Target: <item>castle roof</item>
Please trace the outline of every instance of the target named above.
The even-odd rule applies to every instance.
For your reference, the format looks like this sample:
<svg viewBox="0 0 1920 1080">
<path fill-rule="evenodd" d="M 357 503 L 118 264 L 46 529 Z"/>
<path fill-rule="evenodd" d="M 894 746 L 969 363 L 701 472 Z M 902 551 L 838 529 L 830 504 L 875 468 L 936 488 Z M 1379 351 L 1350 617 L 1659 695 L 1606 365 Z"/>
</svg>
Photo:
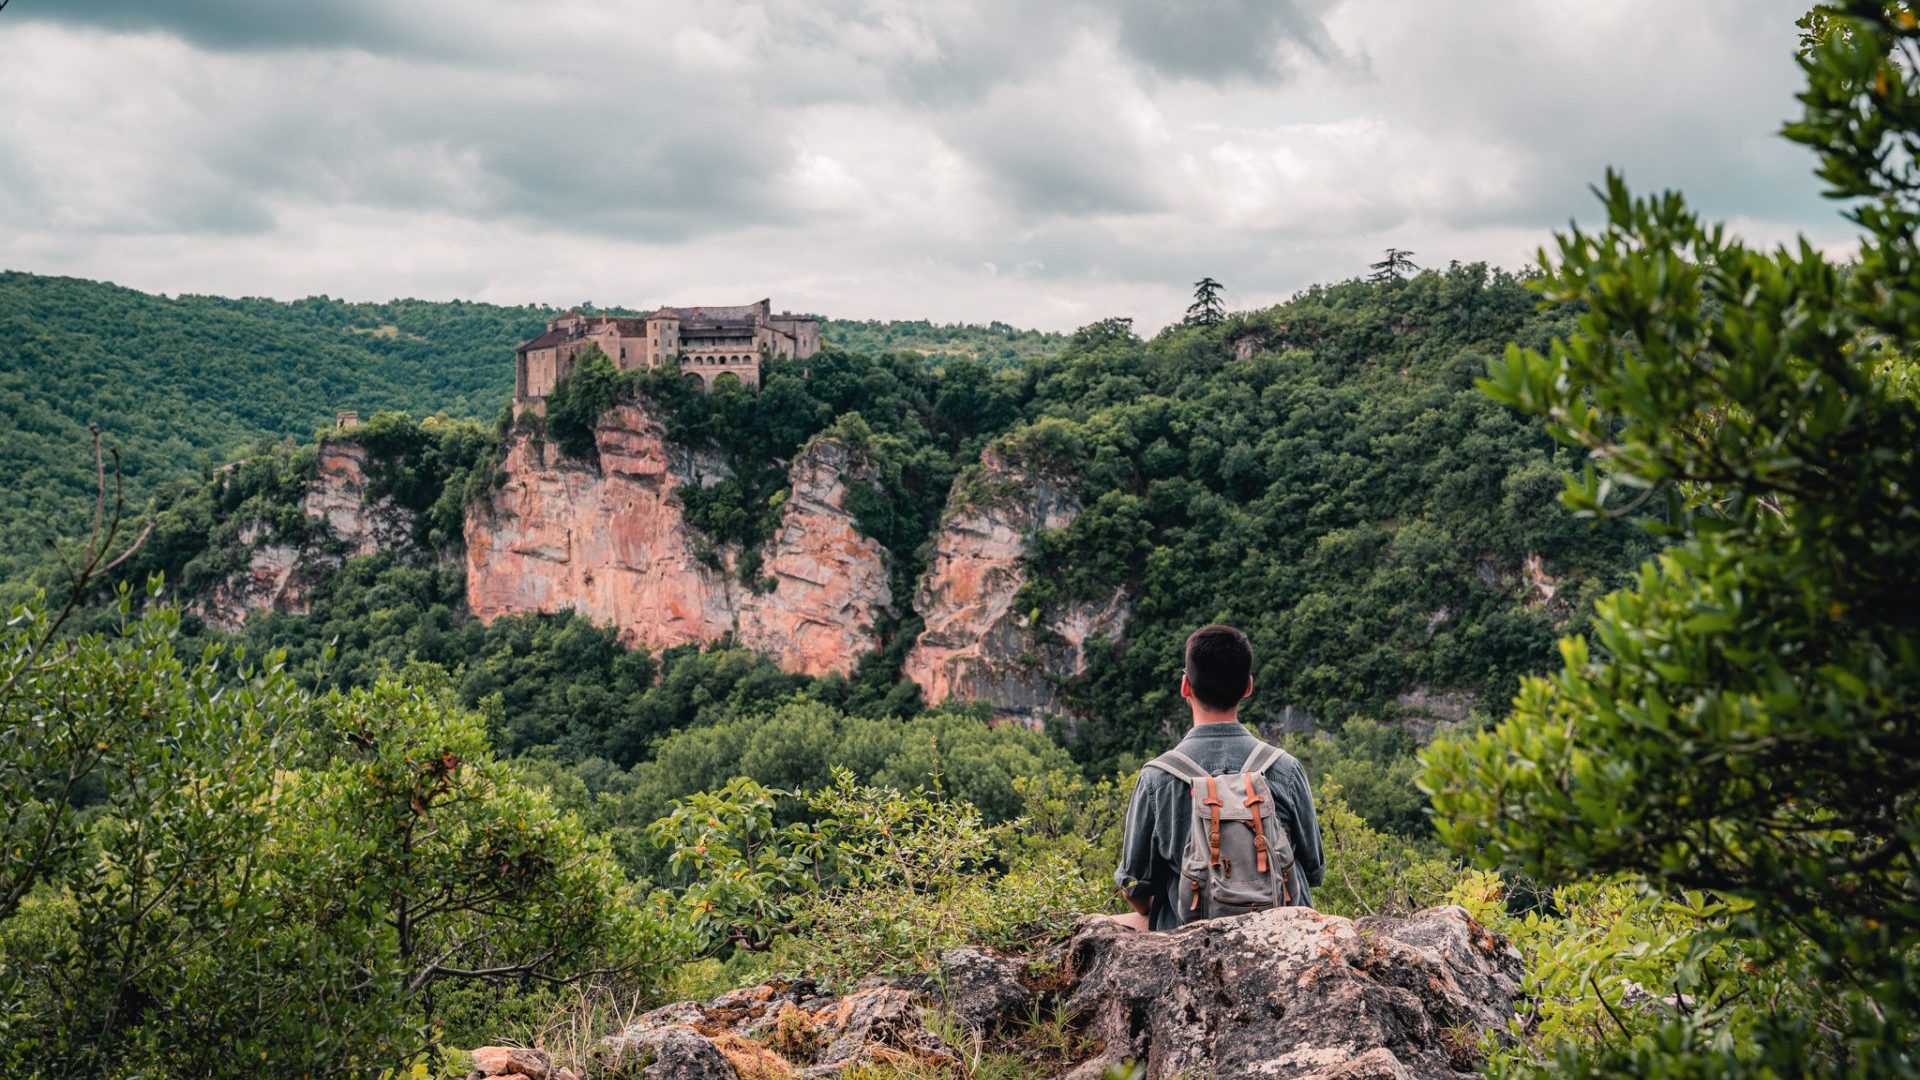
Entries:
<svg viewBox="0 0 1920 1080">
<path fill-rule="evenodd" d="M 521 345 L 518 351 L 524 352 L 531 349 L 552 346 L 571 339 L 575 336 L 566 330 L 550 329 Z"/>
<path fill-rule="evenodd" d="M 649 321 L 671 318 L 680 321 L 685 331 L 751 332 L 757 328 L 763 315 L 771 321 L 790 322 L 817 318 L 784 312 L 777 316 L 769 315 L 769 301 L 764 300 L 754 304 L 686 307 L 663 306 L 641 317 L 584 316 L 577 309 L 568 312 L 554 321 L 575 320 L 567 328 L 551 328 L 519 346 L 519 351 L 552 346 L 577 339 L 609 327 L 622 337 L 647 335 Z M 786 333 L 777 327 L 768 326 L 777 332 Z"/>
<path fill-rule="evenodd" d="M 752 322 L 761 308 L 760 304 L 725 306 L 701 306 L 685 308 L 663 306 L 655 315 L 669 314 L 683 320 L 695 320 L 708 323 L 743 322 Z"/>
</svg>

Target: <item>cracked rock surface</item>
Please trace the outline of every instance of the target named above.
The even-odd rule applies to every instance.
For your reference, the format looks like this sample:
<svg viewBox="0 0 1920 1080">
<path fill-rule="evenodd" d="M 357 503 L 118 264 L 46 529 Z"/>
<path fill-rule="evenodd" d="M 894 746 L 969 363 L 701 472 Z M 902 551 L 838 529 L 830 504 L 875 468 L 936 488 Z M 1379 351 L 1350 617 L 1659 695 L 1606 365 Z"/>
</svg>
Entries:
<svg viewBox="0 0 1920 1080">
<path fill-rule="evenodd" d="M 964 1076 L 966 1053 L 941 1036 L 1024 1056 L 1036 1077 L 1100 1080 L 1111 1066 L 1140 1063 L 1149 1079 L 1412 1080 L 1471 1076 L 1481 1034 L 1505 1032 L 1523 972 L 1519 952 L 1456 906 L 1427 909 L 1407 918 L 1347 919 L 1293 907 L 1200 923 L 1166 934 L 1127 930 L 1101 917 L 1082 919 L 1073 936 L 1030 957 L 968 947 L 948 950 L 925 976 L 911 980 L 867 979 L 845 994 L 829 993 L 810 980 L 781 981 L 730 991 L 706 1003 L 680 1002 L 656 1009 L 607 1040 L 581 1070 L 587 1080 L 755 1080 L 835 1077 L 864 1064 L 912 1065 L 915 1075 Z M 1026 1025 L 1037 1014 L 1061 1013 L 1082 1036 L 1073 1061 L 1039 1049 Z M 486 1062 L 503 1069 L 529 1061 L 555 1080 L 565 1080 L 556 1064 L 498 1051 Z"/>
<path fill-rule="evenodd" d="M 1191 925 L 1173 933 L 1152 934 L 1125 930 L 1102 920 L 1084 921 L 1067 950 L 1072 988 L 1063 1006 L 1105 1049 L 1069 1074 L 1070 1080 L 1097 1080 L 1110 1064 L 1144 1062 L 1149 1080 L 1180 1075 L 1276 1078 L 1447 1077 L 1472 1075 L 1474 1044 L 1482 1031 L 1504 1029 L 1522 976 L 1522 958 L 1512 946 L 1477 923 L 1463 908 L 1429 908 L 1406 919 L 1371 918 L 1355 921 L 1302 908 L 1284 908 Z"/>
</svg>

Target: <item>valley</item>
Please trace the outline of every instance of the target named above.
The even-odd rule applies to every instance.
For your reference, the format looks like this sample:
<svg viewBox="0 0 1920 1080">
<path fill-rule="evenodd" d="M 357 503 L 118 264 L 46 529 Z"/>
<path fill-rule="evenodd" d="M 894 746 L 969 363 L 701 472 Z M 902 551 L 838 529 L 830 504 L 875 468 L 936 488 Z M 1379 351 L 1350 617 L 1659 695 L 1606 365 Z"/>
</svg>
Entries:
<svg viewBox="0 0 1920 1080">
<path fill-rule="evenodd" d="M 761 2 L 198 4 L 0 0 L 0 253 L 0 1075 L 118 1080 L 1498 1080 L 1920 1077 L 1920 71 L 1920 6 L 1909 0 L 1477 5 Z"/>
</svg>

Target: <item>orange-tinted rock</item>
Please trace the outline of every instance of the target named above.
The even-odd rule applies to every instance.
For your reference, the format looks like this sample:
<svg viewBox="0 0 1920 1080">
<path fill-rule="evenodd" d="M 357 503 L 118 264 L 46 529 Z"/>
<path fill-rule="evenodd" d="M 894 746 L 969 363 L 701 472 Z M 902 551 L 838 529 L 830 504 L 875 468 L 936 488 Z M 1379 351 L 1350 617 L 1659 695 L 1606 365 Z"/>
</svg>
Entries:
<svg viewBox="0 0 1920 1080">
<path fill-rule="evenodd" d="M 473 1050 L 471 1056 L 475 1071 L 484 1075 L 505 1078 L 517 1075 L 537 1080 L 544 1080 L 552 1070 L 551 1057 L 544 1051 L 529 1048 L 502 1046 L 489 1046 Z"/>
<path fill-rule="evenodd" d="M 1067 528 L 1082 508 L 1062 481 L 1013 462 L 989 448 L 976 474 L 957 479 L 936 540 L 932 563 L 914 602 L 926 625 L 906 659 L 905 674 L 920 686 L 928 702 L 984 700 L 992 704 L 996 717 L 1036 725 L 1063 711 L 1059 683 L 1085 672 L 1085 641 L 1094 636 L 1117 637 L 1131 611 L 1121 592 L 1102 603 L 1066 604 L 1041 616 L 1047 635 L 1036 634 L 1029 612 L 1013 610 L 1014 597 L 1027 579 L 1023 563 L 1030 540 L 1040 531 Z"/>
<path fill-rule="evenodd" d="M 741 596 L 738 640 L 772 657 L 783 669 L 818 676 L 833 670 L 849 674 L 860 656 L 881 646 L 875 625 L 892 607 L 889 557 L 884 545 L 860 533 L 844 505 L 849 483 L 870 484 L 878 480 L 871 462 L 836 442 L 820 441 L 811 444 L 795 461 L 790 471 L 791 488 L 778 531 L 764 550 L 764 573 L 776 583 L 770 592 Z"/>
<path fill-rule="evenodd" d="M 367 451 L 359 442 L 332 439 L 321 442 L 315 476 L 300 504 L 307 517 L 325 519 L 332 538 L 340 542 L 346 555 L 362 555 L 396 548 L 411 542 L 414 516 L 385 496 L 370 501 L 365 497 L 369 483 L 366 469 Z"/>
<path fill-rule="evenodd" d="M 852 671 L 860 656 L 880 645 L 875 626 L 891 609 L 888 556 L 882 545 L 859 534 L 844 506 L 847 483 L 871 480 L 871 465 L 831 440 L 813 443 L 792 465 L 792 489 L 775 536 L 763 552 L 763 574 L 775 583 L 767 594 L 747 590 L 733 578 L 740 552 L 730 547 L 714 548 L 687 523 L 678 492 L 686 485 L 717 481 L 730 475 L 719 458 L 670 445 L 658 420 L 636 404 L 611 409 L 595 429 L 599 467 L 563 456 L 557 446 L 526 429 L 513 433 L 502 467 L 508 480 L 469 511 L 466 532 L 469 606 L 483 621 L 512 613 L 573 611 L 596 623 L 613 626 L 624 643 L 655 649 L 714 642 L 728 635 L 770 656 L 785 670 L 815 674 Z"/>
<path fill-rule="evenodd" d="M 240 541 L 249 551 L 246 564 L 189 602 L 188 608 L 209 625 L 228 632 L 239 631 L 250 613 L 256 610 L 306 611 L 304 590 L 293 582 L 295 571 L 302 566 L 302 550 L 291 545 L 265 542 L 269 532 L 266 526 L 254 522 L 241 530 Z"/>
<path fill-rule="evenodd" d="M 729 574 L 701 560 L 676 493 L 680 485 L 728 475 L 719 460 L 669 449 L 658 422 L 634 406 L 610 409 L 595 433 L 601 467 L 566 457 L 555 443 L 523 428 L 512 433 L 502 468 L 508 479 L 469 509 L 466 527 L 468 603 L 482 621 L 507 614 L 575 612 L 595 623 L 616 627 L 623 642 L 655 649 L 716 640 L 733 629 Z"/>
</svg>

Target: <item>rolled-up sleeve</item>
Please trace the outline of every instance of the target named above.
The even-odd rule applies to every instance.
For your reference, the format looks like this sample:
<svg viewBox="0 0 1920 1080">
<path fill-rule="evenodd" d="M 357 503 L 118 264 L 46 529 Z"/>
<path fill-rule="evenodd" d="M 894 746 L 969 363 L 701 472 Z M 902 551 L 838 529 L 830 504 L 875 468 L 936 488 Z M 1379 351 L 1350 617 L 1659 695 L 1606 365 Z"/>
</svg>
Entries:
<svg viewBox="0 0 1920 1080">
<path fill-rule="evenodd" d="M 1296 863 L 1310 886 L 1318 886 L 1322 883 L 1325 867 L 1319 827 L 1311 790 L 1304 768 L 1290 755 L 1282 758 L 1269 772 L 1270 786 L 1280 793 L 1281 800 L 1289 812 L 1287 824 L 1294 849 Z"/>
<path fill-rule="evenodd" d="M 1157 801 L 1153 796 L 1154 785 L 1149 774 L 1143 774 L 1133 787 L 1126 815 L 1120 860 L 1114 876 L 1117 885 L 1130 899 L 1145 900 L 1155 893 L 1156 846 L 1155 811 Z"/>
</svg>

